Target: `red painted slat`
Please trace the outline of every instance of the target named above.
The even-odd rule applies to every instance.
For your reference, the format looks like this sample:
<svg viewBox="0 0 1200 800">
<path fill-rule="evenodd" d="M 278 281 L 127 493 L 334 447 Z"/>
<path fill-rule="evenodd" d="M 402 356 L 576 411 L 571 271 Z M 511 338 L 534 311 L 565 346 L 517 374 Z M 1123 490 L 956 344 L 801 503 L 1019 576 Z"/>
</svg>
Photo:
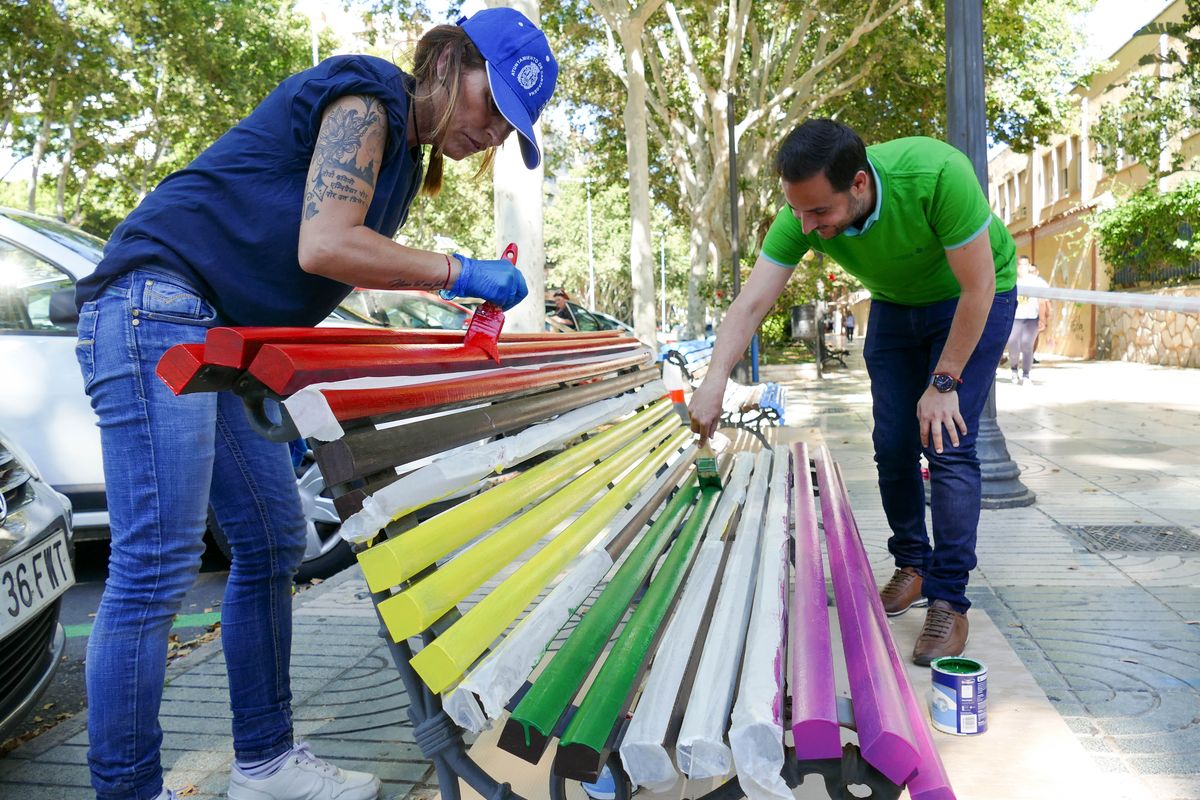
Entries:
<svg viewBox="0 0 1200 800">
<path fill-rule="evenodd" d="M 463 346 L 461 338 L 453 345 L 432 344 L 284 345 L 268 344 L 262 345 L 248 372 L 275 393 L 286 396 L 309 384 L 369 377 L 414 376 L 494 368 L 494 363 L 479 348 Z M 533 365 L 592 355 L 614 354 L 641 348 L 636 339 L 558 340 L 551 342 L 500 343 L 500 354 L 505 366 Z"/>
<path fill-rule="evenodd" d="M 198 343 L 187 343 L 173 346 L 164 354 L 156 368 L 156 373 L 175 395 L 206 391 L 221 391 L 231 389 L 241 371 L 231 368 L 212 365 L 206 361 L 205 345 Z"/>
<path fill-rule="evenodd" d="M 539 370 L 500 370 L 488 374 L 485 380 L 469 377 L 403 387 L 380 389 L 326 389 L 321 391 L 335 417 L 342 422 L 367 417 L 399 413 L 419 409 L 435 410 L 439 406 L 477 401 L 508 393 L 551 386 L 559 383 L 578 382 L 622 369 L 627 369 L 647 362 L 649 356 L 643 352 L 636 352 L 631 355 L 607 361 L 576 365 L 557 366 L 550 364 Z"/>
<path fill-rule="evenodd" d="M 241 328 L 213 328 L 207 334 L 205 355 L 211 364 L 247 369 L 262 346 L 268 344 L 462 344 L 464 335 L 462 331 L 352 328 L 260 327 Z M 538 332 L 501 334 L 500 342 L 545 342 L 579 340 L 614 339 L 633 340 L 618 331 L 603 331 L 591 333 L 567 334 Z"/>
</svg>

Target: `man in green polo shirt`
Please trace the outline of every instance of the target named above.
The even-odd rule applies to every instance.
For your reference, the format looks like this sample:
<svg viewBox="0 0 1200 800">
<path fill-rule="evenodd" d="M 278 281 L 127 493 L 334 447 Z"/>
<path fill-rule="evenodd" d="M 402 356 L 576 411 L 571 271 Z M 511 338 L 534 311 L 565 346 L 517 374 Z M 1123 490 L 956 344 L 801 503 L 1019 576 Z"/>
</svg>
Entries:
<svg viewBox="0 0 1200 800">
<path fill-rule="evenodd" d="M 940 656 L 962 654 L 968 636 L 966 585 L 976 563 L 975 548 L 981 493 L 980 467 L 975 447 L 979 419 L 1012 325 L 1015 308 L 1015 245 L 1005 226 L 991 211 L 968 157 L 945 143 L 925 137 L 904 138 L 866 148 L 853 129 L 831 120 L 813 119 L 786 136 L 774 159 L 786 202 L 768 232 L 752 274 L 721 327 L 707 376 L 690 401 L 692 427 L 707 438 L 716 429 L 726 380 L 761 321 L 779 297 L 799 260 L 811 249 L 826 254 L 861 281 L 873 296 L 863 352 L 871 380 L 874 422 L 873 439 L 882 503 L 892 531 L 888 544 L 897 568 L 880 595 L 886 612 L 895 616 L 914 606 L 929 605 L 924 626 L 913 649 L 913 661 L 923 665 Z M 925 526 L 925 494 L 918 461 L 923 451 L 930 465 L 933 547 Z"/>
</svg>

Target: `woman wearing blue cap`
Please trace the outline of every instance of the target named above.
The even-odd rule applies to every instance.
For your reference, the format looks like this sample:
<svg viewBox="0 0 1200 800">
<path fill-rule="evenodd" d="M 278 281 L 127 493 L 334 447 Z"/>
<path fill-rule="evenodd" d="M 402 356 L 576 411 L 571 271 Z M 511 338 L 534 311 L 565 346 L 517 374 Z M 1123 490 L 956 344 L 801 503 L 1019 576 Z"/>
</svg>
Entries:
<svg viewBox="0 0 1200 800">
<path fill-rule="evenodd" d="M 434 195 L 441 187 L 443 158 L 460 159 L 498 147 L 515 129 L 527 167 L 537 167 L 541 157 L 532 127 L 555 89 L 558 68 L 543 33 L 518 11 L 496 8 L 428 31 L 418 43 L 411 75 L 380 58 L 339 56 L 286 79 L 248 116 L 183 169 L 169 176 L 115 229 L 97 272 L 79 285 L 80 320 L 77 353 L 86 386 L 100 421 L 112 539 L 109 576 L 88 645 L 89 754 L 93 785 L 100 800 L 174 798 L 162 779 L 158 714 L 164 681 L 168 630 L 198 569 L 209 504 L 230 544 L 232 562 L 222 609 L 222 635 L 228 678 L 235 759 L 228 792 L 232 800 L 361 800 L 378 797 L 378 778 L 333 767 L 294 741 L 290 704 L 291 582 L 305 549 L 305 526 L 287 445 L 267 442 L 249 428 L 238 399 L 229 393 L 174 396 L 153 373 L 160 356 L 175 343 L 200 342 L 215 325 L 316 325 L 356 286 L 387 289 L 445 289 L 512 307 L 528 293 L 523 278 L 509 262 L 477 260 L 406 248 L 393 240 L 419 190 Z"/>
</svg>

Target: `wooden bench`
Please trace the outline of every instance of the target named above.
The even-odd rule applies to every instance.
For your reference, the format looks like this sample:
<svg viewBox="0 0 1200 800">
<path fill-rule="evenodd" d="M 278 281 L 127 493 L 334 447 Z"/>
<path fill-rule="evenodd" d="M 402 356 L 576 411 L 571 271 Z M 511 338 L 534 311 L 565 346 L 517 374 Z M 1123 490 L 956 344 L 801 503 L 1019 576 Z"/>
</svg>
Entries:
<svg viewBox="0 0 1200 800">
<path fill-rule="evenodd" d="M 722 403 L 721 425 L 744 429 L 753 433 L 766 446 L 767 440 L 762 430 L 767 426 L 779 426 L 785 423 L 786 388 L 775 382 L 770 382 L 753 385 L 741 384 L 731 379 L 727 381 Z M 681 341 L 670 347 L 664 346 L 660 355 L 663 361 L 678 368 L 682 378 L 692 390 L 698 387 L 707 372 L 715 342 L 711 339 Z M 670 389 L 671 379 L 664 373 Z"/>
<path fill-rule="evenodd" d="M 918 700 L 890 635 L 839 472 L 824 448 L 810 454 L 805 444 L 725 454 L 721 461 L 723 489 L 697 486 L 691 433 L 673 410 L 648 351 L 624 335 L 502 337 L 500 367 L 465 352 L 460 340 L 394 333 L 215 328 L 204 345 L 179 346 L 163 357 L 158 373 L 176 392 L 232 389 L 244 396 L 266 434 L 279 439 L 298 432 L 308 439 L 336 497 L 344 535 L 353 541 L 395 665 L 407 689 L 416 742 L 435 765 L 443 798 L 460 797 L 460 780 L 488 798 L 516 797 L 506 781 L 483 770 L 466 750 L 463 733 L 501 724 L 500 747 L 532 763 L 555 747 L 547 795 L 563 798 L 567 781 L 594 781 L 606 764 L 617 779 L 617 797 L 628 797 L 633 784 L 658 789 L 677 780 L 737 775 L 705 797 L 720 798 L 784 791 L 819 773 L 834 797 L 849 797 L 847 786 L 869 786 L 873 797 L 898 798 L 903 786 L 918 800 L 953 798 Z M 843 647 L 833 646 L 822 560 L 823 528 Z M 415 511 L 456 495 L 473 495 L 418 524 Z M 849 699 L 835 677 L 835 662 L 845 660 Z M 282 423 L 262 407 L 283 400 Z M 856 730 L 856 744 L 841 745 L 843 728 Z M 571 631 L 556 652 L 551 645 L 565 628 Z"/>
</svg>

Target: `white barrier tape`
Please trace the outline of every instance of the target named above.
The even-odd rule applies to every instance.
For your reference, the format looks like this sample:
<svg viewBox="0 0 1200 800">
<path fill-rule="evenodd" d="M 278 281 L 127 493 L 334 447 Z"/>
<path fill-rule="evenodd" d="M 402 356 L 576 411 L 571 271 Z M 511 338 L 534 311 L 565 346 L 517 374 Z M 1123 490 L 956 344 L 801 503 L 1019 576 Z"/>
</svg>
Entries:
<svg viewBox="0 0 1200 800">
<path fill-rule="evenodd" d="M 1022 295 L 1050 300 L 1059 300 L 1086 303 L 1101 306 L 1132 308 L 1189 313 L 1200 313 L 1200 297 L 1169 296 L 1141 294 L 1122 292 L 1110 292 L 1054 287 L 1020 286 L 1017 291 Z"/>
</svg>

